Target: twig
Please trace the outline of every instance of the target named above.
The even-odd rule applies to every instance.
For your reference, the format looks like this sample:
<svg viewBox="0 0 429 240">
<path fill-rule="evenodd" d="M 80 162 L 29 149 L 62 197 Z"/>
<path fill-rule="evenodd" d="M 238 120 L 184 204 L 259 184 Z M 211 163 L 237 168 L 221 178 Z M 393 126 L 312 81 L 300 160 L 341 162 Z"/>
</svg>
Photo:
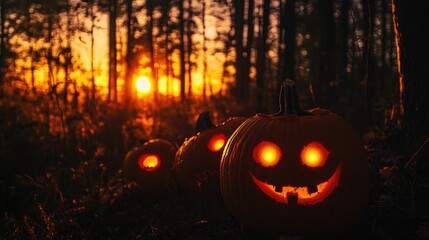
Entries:
<svg viewBox="0 0 429 240">
<path fill-rule="evenodd" d="M 60 113 L 61 125 L 64 138 L 63 145 L 64 143 L 64 152 L 66 159 L 67 157 L 67 145 L 66 132 L 64 120 L 63 111 L 60 105 L 59 101 L 59 97 L 57 92 L 57 88 L 60 83 L 61 85 L 61 82 L 57 82 L 52 88 L 50 94 L 54 94 L 55 98 L 55 102 L 58 109 Z"/>
<path fill-rule="evenodd" d="M 429 136 L 425 141 L 420 147 L 414 154 L 406 164 L 404 167 L 404 169 L 408 168 L 414 160 L 417 155 L 429 140 Z"/>
</svg>

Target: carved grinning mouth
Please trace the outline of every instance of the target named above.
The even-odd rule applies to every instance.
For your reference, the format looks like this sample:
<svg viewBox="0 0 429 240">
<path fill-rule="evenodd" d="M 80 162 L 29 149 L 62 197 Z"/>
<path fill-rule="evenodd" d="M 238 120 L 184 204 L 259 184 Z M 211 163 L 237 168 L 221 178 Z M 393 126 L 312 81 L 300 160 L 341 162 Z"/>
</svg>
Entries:
<svg viewBox="0 0 429 240">
<path fill-rule="evenodd" d="M 296 187 L 294 186 L 277 186 L 266 183 L 259 180 L 250 172 L 250 175 L 254 182 L 264 193 L 277 201 L 277 202 L 285 204 L 291 204 L 296 203 L 299 205 L 312 205 L 323 201 L 327 197 L 328 197 L 338 184 L 340 178 L 342 167 L 341 162 L 336 169 L 334 173 L 327 181 L 311 186 Z"/>
</svg>

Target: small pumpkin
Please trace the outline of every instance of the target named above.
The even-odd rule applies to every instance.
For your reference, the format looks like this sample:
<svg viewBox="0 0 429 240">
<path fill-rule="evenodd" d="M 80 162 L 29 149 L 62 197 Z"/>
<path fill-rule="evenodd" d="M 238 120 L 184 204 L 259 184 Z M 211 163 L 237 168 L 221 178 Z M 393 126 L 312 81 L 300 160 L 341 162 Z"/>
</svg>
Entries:
<svg viewBox="0 0 429 240">
<path fill-rule="evenodd" d="M 274 115 L 258 114 L 248 119 L 235 131 L 226 144 L 220 166 L 220 185 L 224 201 L 231 214 L 244 226 L 263 236 L 298 235 L 313 238 L 322 238 L 335 239 L 345 234 L 358 224 L 362 217 L 369 199 L 369 174 L 368 163 L 361 138 L 355 129 L 345 120 L 329 110 L 316 108 L 305 112 L 300 107 L 293 81 L 285 81 L 280 92 L 280 111 Z"/>
<path fill-rule="evenodd" d="M 178 150 L 176 154 L 172 169 L 178 185 L 179 193 L 183 193 L 187 195 L 201 194 L 202 195 L 216 195 L 221 199 L 219 183 L 219 165 L 223 149 L 228 138 L 245 119 L 244 117 L 230 117 L 225 121 L 218 125 L 214 125 L 210 118 L 210 112 L 207 111 L 200 114 L 196 123 L 196 130 L 197 134 L 185 140 Z"/>
<path fill-rule="evenodd" d="M 164 139 L 152 139 L 140 146 L 129 151 L 124 159 L 123 172 L 125 180 L 130 183 L 134 183 L 137 189 L 137 192 L 144 197 L 150 200 L 160 199 L 168 196 L 169 192 L 166 185 L 166 178 L 171 166 L 178 148 L 178 146 L 174 143 Z"/>
</svg>

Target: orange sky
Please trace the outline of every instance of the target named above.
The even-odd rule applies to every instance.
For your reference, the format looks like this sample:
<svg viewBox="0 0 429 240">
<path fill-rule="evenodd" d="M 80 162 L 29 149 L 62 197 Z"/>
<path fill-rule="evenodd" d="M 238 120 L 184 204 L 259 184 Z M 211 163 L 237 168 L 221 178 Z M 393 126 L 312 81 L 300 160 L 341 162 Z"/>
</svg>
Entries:
<svg viewBox="0 0 429 240">
<path fill-rule="evenodd" d="M 98 27 L 95 31 L 94 65 L 101 71 L 96 76 L 96 84 L 107 92 L 108 45 L 108 14 L 99 14 L 99 20 L 97 24 Z M 214 93 L 218 92 L 220 88 L 222 69 L 222 65 L 224 60 L 224 56 L 220 54 L 214 55 L 210 54 L 206 54 L 207 62 L 209 63 L 207 69 L 207 81 L 211 81 Z M 78 33 L 78 35 L 73 43 L 74 49 L 81 58 L 84 68 L 89 70 L 90 62 L 90 35 L 85 33 Z M 193 72 L 192 79 L 193 77 L 193 94 L 198 95 L 202 95 L 203 73 L 203 67 L 202 51 L 200 51 L 198 66 Z M 206 38 L 209 40 L 213 40 L 216 36 L 216 23 L 215 17 L 206 15 Z M 179 79 L 174 79 L 172 85 L 170 81 L 170 93 L 178 97 L 180 93 L 180 84 Z M 161 94 L 166 93 L 166 78 L 162 76 L 159 76 L 159 90 Z M 118 38 L 122 42 L 126 42 L 126 32 L 125 28 L 118 28 Z M 139 76 L 135 76 L 135 79 L 142 75 L 150 76 L 150 69 L 141 69 Z M 121 73 L 118 73 L 118 91 L 121 91 L 123 82 Z M 192 41 L 202 41 L 202 35 L 195 35 Z M 208 41 L 206 42 L 208 49 L 215 44 L 213 42 Z M 177 64 L 173 66 L 178 73 L 179 67 Z M 121 67 L 118 65 L 118 71 L 121 71 Z"/>
<path fill-rule="evenodd" d="M 96 12 L 97 18 L 95 31 L 94 56 L 95 77 L 97 88 L 102 95 L 107 94 L 108 78 L 108 15 Z M 70 77 L 72 81 L 76 80 L 78 87 L 86 86 L 90 86 L 91 41 L 89 33 L 77 32 L 73 35 L 71 44 L 74 61 L 75 66 L 80 65 L 81 70 L 77 70 L 71 73 Z M 224 54 L 214 54 L 209 51 L 206 55 L 207 67 L 207 82 L 211 83 L 213 93 L 216 94 L 220 88 L 222 69 L 224 58 Z M 216 37 L 216 27 L 220 24 L 224 25 L 223 31 L 227 31 L 229 26 L 228 21 L 218 22 L 215 17 L 207 13 L 206 16 L 206 45 L 209 50 L 213 48 L 215 44 L 213 41 Z M 202 95 L 203 67 L 202 50 L 200 50 L 197 62 L 197 66 L 194 70 L 192 75 L 193 85 L 192 87 L 193 95 Z M 45 60 L 35 68 L 36 87 L 41 90 L 47 91 L 48 68 Z M 19 67 L 18 73 L 24 74 L 27 84 L 30 85 L 32 76 L 30 71 L 31 59 L 28 55 L 16 60 Z M 126 37 L 126 30 L 123 26 L 121 19 L 118 19 L 117 25 L 118 27 L 117 32 L 118 48 L 121 43 L 121 49 L 125 49 Z M 83 25 L 89 29 L 91 22 L 81 12 L 73 18 L 73 24 Z M 33 43 L 36 51 L 38 47 L 36 43 L 27 42 L 26 37 L 18 37 L 14 41 L 19 43 L 22 46 L 23 52 L 28 52 L 29 46 Z M 174 79 L 169 85 L 171 94 L 179 97 L 180 87 L 179 79 Z M 120 61 L 118 61 L 118 92 L 120 97 L 122 93 L 123 77 Z M 160 74 L 158 81 L 160 82 L 158 88 L 161 94 L 166 93 L 166 78 Z M 64 73 L 62 69 L 55 72 L 56 82 L 64 82 Z M 139 74 L 134 77 L 135 81 L 138 77 L 145 75 L 150 77 L 150 69 L 140 69 Z M 201 43 L 193 45 L 201 48 L 202 34 L 197 34 L 193 36 L 193 41 Z M 62 30 L 58 30 L 57 34 L 65 29 L 67 17 L 62 15 Z M 55 38 L 60 39 L 62 45 L 66 44 L 65 36 L 61 34 Z M 200 33 L 202 33 L 202 26 L 200 18 L 196 18 Z M 179 65 L 175 64 L 173 66 L 176 76 L 180 70 Z M 137 16 L 140 24 L 144 24 L 145 16 Z M 178 55 L 172 57 L 177 61 Z M 209 89 L 207 85 L 207 94 L 210 94 Z M 206 0 L 207 5 L 212 1 Z M 47 43 L 42 43 L 38 46 L 40 46 Z"/>
</svg>

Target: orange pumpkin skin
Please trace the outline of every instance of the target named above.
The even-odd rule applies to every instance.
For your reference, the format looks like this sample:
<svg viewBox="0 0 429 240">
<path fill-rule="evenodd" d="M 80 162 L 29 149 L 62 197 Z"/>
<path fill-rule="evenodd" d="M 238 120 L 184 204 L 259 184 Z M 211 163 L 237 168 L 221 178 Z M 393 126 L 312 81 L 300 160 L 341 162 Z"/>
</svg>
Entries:
<svg viewBox="0 0 429 240">
<path fill-rule="evenodd" d="M 361 221 L 369 200 L 370 179 L 367 158 L 360 136 L 347 121 L 326 109 L 312 109 L 306 115 L 292 114 L 287 116 L 258 114 L 246 120 L 229 139 L 224 150 L 220 168 L 220 185 L 224 201 L 231 214 L 244 226 L 263 236 L 297 235 L 318 239 L 337 239 L 346 235 Z M 307 156 L 323 159 L 321 166 L 311 167 L 303 162 Z M 312 145 L 318 154 L 312 154 L 308 147 Z M 263 151 L 264 146 L 271 146 Z"/>
<path fill-rule="evenodd" d="M 151 200 L 156 200 L 164 198 L 169 194 L 166 184 L 166 178 L 171 166 L 178 148 L 176 144 L 167 140 L 161 139 L 153 139 L 129 151 L 124 159 L 123 170 L 124 177 L 126 181 L 135 183 L 137 192 L 144 198 Z"/>
<path fill-rule="evenodd" d="M 203 195 L 217 195 L 221 198 L 220 194 L 219 179 L 219 166 L 224 146 L 228 138 L 245 119 L 244 117 L 231 117 L 219 125 L 211 127 L 200 132 L 190 138 L 185 140 L 178 150 L 176 154 L 172 169 L 176 179 L 181 194 L 190 195 L 200 194 Z"/>
</svg>

